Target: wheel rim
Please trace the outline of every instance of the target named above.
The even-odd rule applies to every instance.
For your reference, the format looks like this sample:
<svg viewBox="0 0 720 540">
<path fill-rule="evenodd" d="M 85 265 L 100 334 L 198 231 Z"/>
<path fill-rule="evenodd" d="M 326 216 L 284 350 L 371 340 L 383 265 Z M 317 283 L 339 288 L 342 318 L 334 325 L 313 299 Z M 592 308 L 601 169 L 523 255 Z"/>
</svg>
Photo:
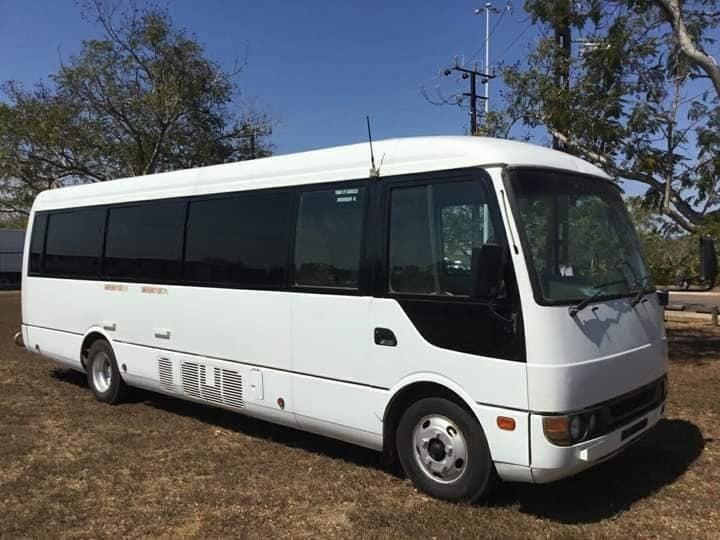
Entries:
<svg viewBox="0 0 720 540">
<path fill-rule="evenodd" d="M 423 473 L 434 481 L 447 484 L 457 481 L 464 473 L 467 468 L 467 445 L 465 437 L 455 423 L 446 417 L 439 415 L 429 415 L 420 419 L 413 432 L 413 442 L 415 459 Z"/>
<path fill-rule="evenodd" d="M 106 392 L 110 387 L 112 383 L 112 368 L 109 356 L 104 352 L 98 352 L 93 358 L 91 365 L 93 384 L 98 391 L 102 393 Z"/>
</svg>

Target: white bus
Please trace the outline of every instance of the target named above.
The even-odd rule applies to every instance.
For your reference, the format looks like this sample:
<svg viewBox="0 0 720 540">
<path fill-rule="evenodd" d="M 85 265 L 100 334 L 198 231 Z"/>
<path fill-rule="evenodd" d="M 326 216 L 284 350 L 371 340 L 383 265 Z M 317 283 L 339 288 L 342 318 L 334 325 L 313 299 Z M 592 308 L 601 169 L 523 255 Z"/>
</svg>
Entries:
<svg viewBox="0 0 720 540">
<path fill-rule="evenodd" d="M 569 155 L 524 143 L 471 137 L 430 137 L 379 141 L 375 146 L 380 175 L 370 174 L 369 146 L 362 144 L 46 191 L 34 200 L 23 264 L 21 341 L 28 349 L 85 373 L 95 398 L 114 405 L 130 385 L 212 405 L 375 449 L 396 458 L 417 489 L 447 500 L 472 501 L 486 495 L 497 479 L 541 483 L 572 475 L 612 456 L 652 428 L 663 415 L 666 396 L 667 351 L 660 296 L 656 294 L 618 187 L 597 167 Z"/>
</svg>

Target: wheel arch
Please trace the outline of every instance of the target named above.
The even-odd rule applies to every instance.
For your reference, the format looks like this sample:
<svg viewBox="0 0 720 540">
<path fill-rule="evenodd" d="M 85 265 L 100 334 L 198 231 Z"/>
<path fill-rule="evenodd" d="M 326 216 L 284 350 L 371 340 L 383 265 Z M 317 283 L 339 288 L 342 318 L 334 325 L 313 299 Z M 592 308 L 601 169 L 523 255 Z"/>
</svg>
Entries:
<svg viewBox="0 0 720 540">
<path fill-rule="evenodd" d="M 109 343 L 111 347 L 113 342 L 110 336 L 100 327 L 90 327 L 85 333 L 81 342 L 80 355 L 80 361 L 83 369 L 87 369 L 86 364 L 87 353 L 92 344 L 99 339 L 103 339 Z"/>
<path fill-rule="evenodd" d="M 383 415 L 383 457 L 386 462 L 394 462 L 397 456 L 395 433 L 403 412 L 413 403 L 421 399 L 429 397 L 441 397 L 455 403 L 464 409 L 482 426 L 480 419 L 473 407 L 474 402 L 462 388 L 451 380 L 440 377 L 435 374 L 416 374 L 403 380 L 390 390 L 391 397 L 385 407 Z"/>
</svg>

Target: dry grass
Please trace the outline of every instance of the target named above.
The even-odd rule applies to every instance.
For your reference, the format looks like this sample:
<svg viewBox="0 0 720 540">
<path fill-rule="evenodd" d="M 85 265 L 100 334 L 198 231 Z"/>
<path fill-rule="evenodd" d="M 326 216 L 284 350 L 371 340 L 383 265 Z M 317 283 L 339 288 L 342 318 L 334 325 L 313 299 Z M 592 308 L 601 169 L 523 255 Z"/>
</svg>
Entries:
<svg viewBox="0 0 720 540">
<path fill-rule="evenodd" d="M 81 374 L 59 369 L 50 362 L 12 346 L 10 337 L 20 324 L 18 296 L 1 295 L 0 304 L 0 372 L 0 536 L 61 536 L 94 538 L 115 536 L 384 537 L 449 537 L 711 537 L 720 535 L 720 330 L 675 322 L 669 329 L 671 340 L 670 399 L 667 418 L 648 436 L 616 458 L 574 478 L 546 486 L 506 484 L 483 506 L 459 506 L 437 501 L 415 492 L 407 481 L 380 466 L 378 454 L 324 438 L 149 393 L 137 392 L 131 402 L 113 408 L 94 401 Z"/>
</svg>

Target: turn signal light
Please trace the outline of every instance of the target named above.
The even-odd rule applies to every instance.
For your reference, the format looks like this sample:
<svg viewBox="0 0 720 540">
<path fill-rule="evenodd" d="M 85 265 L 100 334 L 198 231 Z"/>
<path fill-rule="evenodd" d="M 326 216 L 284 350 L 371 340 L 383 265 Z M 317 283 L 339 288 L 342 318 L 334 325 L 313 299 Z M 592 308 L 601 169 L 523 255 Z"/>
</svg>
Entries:
<svg viewBox="0 0 720 540">
<path fill-rule="evenodd" d="M 546 436 L 551 442 L 562 445 L 566 445 L 569 443 L 568 432 L 568 416 L 550 416 L 543 418 L 543 429 Z"/>
<path fill-rule="evenodd" d="M 542 420 L 544 434 L 549 441 L 560 446 L 570 446 L 589 439 L 595 431 L 596 425 L 596 414 L 592 411 L 587 412 L 558 416 L 545 416 Z"/>
<path fill-rule="evenodd" d="M 500 429 L 509 431 L 513 431 L 516 427 L 516 423 L 514 419 L 510 417 L 498 416 L 497 419 L 497 425 Z"/>
</svg>

